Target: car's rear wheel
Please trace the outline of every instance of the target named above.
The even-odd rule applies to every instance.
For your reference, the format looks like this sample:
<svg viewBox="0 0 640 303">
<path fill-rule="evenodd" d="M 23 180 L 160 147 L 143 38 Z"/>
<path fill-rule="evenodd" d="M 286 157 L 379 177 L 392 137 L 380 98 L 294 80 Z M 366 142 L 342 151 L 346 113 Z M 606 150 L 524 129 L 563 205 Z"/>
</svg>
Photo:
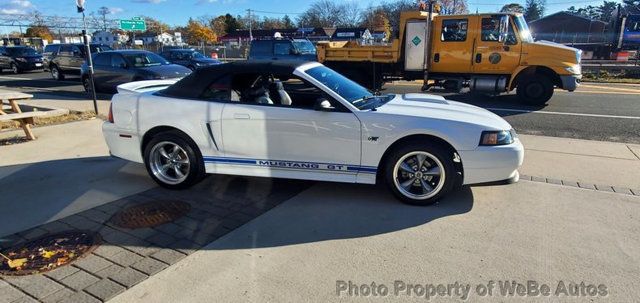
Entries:
<svg viewBox="0 0 640 303">
<path fill-rule="evenodd" d="M 423 143 L 412 143 L 398 148 L 391 153 L 386 162 L 384 172 L 386 182 L 393 194 L 400 200 L 407 204 L 424 206 L 432 204 L 452 190 L 456 180 L 456 175 L 455 166 L 453 160 L 453 154 L 446 149 L 438 145 L 431 145 Z"/>
<path fill-rule="evenodd" d="M 171 131 L 158 134 L 151 139 L 145 148 L 144 155 L 144 159 L 147 170 L 150 176 L 162 187 L 173 189 L 184 189 L 193 186 L 202 180 L 205 175 L 205 171 L 203 159 L 197 147 L 193 141 L 181 133 L 176 131 Z"/>
<path fill-rule="evenodd" d="M 64 80 L 64 76 L 62 72 L 60 70 L 56 65 L 53 65 L 51 68 L 51 74 L 52 78 L 59 81 Z"/>
</svg>

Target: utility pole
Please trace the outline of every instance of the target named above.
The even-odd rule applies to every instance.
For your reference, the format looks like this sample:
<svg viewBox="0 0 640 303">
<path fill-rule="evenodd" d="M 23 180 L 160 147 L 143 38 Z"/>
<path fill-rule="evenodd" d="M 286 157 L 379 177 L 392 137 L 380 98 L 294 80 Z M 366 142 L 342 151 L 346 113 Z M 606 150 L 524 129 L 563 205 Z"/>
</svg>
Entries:
<svg viewBox="0 0 640 303">
<path fill-rule="evenodd" d="M 252 22 L 253 18 L 252 15 L 252 11 L 251 9 L 247 9 L 249 21 L 249 27 L 250 41 L 254 40 L 253 39 L 252 30 Z"/>
<path fill-rule="evenodd" d="M 89 72 L 89 79 L 91 88 L 91 92 L 93 100 L 94 109 L 97 117 L 99 113 L 97 103 L 96 91 L 95 90 L 94 72 L 90 46 L 89 42 L 89 38 L 87 32 L 87 27 L 84 10 L 85 10 L 85 0 L 76 0 L 77 7 L 78 13 L 82 13 L 83 25 L 82 35 L 85 48 L 86 62 L 88 66 Z"/>
</svg>

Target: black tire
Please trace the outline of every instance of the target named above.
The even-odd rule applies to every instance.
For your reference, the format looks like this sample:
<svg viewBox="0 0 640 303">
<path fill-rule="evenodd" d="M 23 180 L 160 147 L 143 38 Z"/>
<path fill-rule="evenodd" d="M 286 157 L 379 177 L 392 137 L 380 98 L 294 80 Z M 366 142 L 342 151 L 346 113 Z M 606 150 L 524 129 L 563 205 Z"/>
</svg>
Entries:
<svg viewBox="0 0 640 303">
<path fill-rule="evenodd" d="M 395 148 L 389 155 L 383 165 L 384 180 L 388 187 L 395 197 L 404 203 L 412 205 L 425 206 L 433 204 L 450 192 L 459 179 L 454 163 L 454 155 L 449 149 L 437 144 L 431 144 L 419 142 L 412 142 Z M 440 169 L 441 174 L 438 178 L 432 176 L 430 180 L 424 180 L 433 187 L 433 192 L 422 197 L 411 197 L 399 189 L 401 182 L 395 182 L 396 175 L 394 172 L 403 158 L 411 159 L 413 153 L 425 153 L 436 158 L 440 163 L 432 159 L 427 158 L 427 164 L 442 166 Z M 414 183 L 422 184 L 422 180 L 415 182 L 410 185 L 410 189 L 417 189 L 418 185 Z M 420 173 L 426 175 L 430 168 Z"/>
<path fill-rule="evenodd" d="M 149 174 L 156 183 L 165 188 L 178 190 L 188 188 L 200 182 L 206 175 L 203 158 L 196 144 L 188 136 L 178 131 L 170 131 L 157 134 L 148 142 L 144 148 L 144 162 Z M 166 142 L 177 145 L 181 148 L 184 153 L 188 158 L 188 164 L 184 165 L 188 167 L 188 172 L 184 174 L 186 177 L 178 182 L 167 182 L 162 175 L 158 173 L 154 166 L 156 156 L 154 150 L 157 146 L 161 146 Z"/>
<path fill-rule="evenodd" d="M 524 103 L 530 105 L 538 106 L 546 104 L 546 102 L 550 100 L 554 92 L 554 85 L 550 79 L 543 75 L 535 75 L 531 77 L 525 77 L 518 82 L 517 89 L 517 97 Z"/>
<path fill-rule="evenodd" d="M 61 70 L 55 65 L 53 65 L 52 67 L 51 65 L 50 71 L 53 79 L 59 81 L 61 81 L 65 79 L 65 77 Z"/>
<path fill-rule="evenodd" d="M 19 74 L 21 72 L 17 65 L 15 63 L 11 63 L 10 65 L 10 69 L 12 74 Z"/>
</svg>

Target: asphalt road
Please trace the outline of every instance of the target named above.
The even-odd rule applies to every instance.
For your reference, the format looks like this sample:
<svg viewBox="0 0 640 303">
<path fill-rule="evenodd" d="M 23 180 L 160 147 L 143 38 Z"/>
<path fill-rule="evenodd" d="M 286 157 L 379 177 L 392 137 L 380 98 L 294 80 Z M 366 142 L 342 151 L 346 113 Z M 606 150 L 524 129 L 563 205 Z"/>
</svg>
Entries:
<svg viewBox="0 0 640 303">
<path fill-rule="evenodd" d="M 520 104 L 514 93 L 495 97 L 479 97 L 466 94 L 456 94 L 434 91 L 433 93 L 443 95 L 450 99 L 476 105 L 491 110 L 508 120 L 519 133 L 527 134 L 629 143 L 640 143 L 640 85 L 585 83 L 574 93 L 559 90 L 545 107 L 533 107 Z M 55 81 L 46 72 L 31 72 L 18 75 L 4 73 L 0 75 L 0 87 L 21 88 L 28 91 L 42 91 L 68 98 L 87 98 L 80 83 L 79 78 L 70 76 L 64 81 Z M 385 92 L 394 93 L 404 93 L 419 92 L 421 84 L 414 82 L 400 82 L 385 85 Z M 101 94 L 98 98 L 109 99 L 111 95 Z"/>
</svg>

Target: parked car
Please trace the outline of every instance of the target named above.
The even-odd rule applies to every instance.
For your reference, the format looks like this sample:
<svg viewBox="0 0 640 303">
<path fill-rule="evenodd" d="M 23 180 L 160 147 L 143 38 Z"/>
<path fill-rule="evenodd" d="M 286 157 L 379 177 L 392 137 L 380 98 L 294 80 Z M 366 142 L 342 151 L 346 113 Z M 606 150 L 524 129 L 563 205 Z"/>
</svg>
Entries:
<svg viewBox="0 0 640 303">
<path fill-rule="evenodd" d="M 138 50 L 118 50 L 116 51 L 106 51 L 93 55 L 94 72 L 96 92 L 113 92 L 118 85 L 129 82 L 145 80 L 181 78 L 191 73 L 191 70 L 185 67 L 170 63 L 157 54 L 148 51 Z M 91 88 L 88 71 L 88 66 L 83 63 L 81 75 L 83 85 L 86 91 L 90 92 Z"/>
<path fill-rule="evenodd" d="M 163 57 L 171 63 L 181 65 L 187 67 L 192 70 L 203 67 L 213 65 L 220 64 L 222 63 L 218 60 L 207 57 L 199 52 L 192 49 L 170 49 L 162 52 L 161 55 Z"/>
<path fill-rule="evenodd" d="M 64 80 L 66 75 L 80 75 L 81 71 L 81 67 L 85 60 L 85 46 L 82 44 L 48 44 L 43 51 L 45 70 L 49 70 L 53 79 L 60 80 Z M 112 48 L 106 45 L 100 44 L 91 44 L 90 49 L 92 54 L 112 50 Z"/>
<path fill-rule="evenodd" d="M 498 181 L 515 182 L 519 179 L 518 168 L 523 163 L 524 149 L 510 124 L 500 117 L 482 108 L 426 94 L 374 94 L 351 80 L 317 62 L 283 61 L 247 61 L 230 63 L 199 69 L 181 80 L 135 82 L 121 85 L 112 100 L 110 119 L 103 124 L 103 133 L 112 154 L 118 157 L 145 164 L 150 176 L 161 186 L 173 189 L 184 189 L 197 183 L 208 173 L 371 184 L 386 183 L 397 198 L 407 203 L 421 205 L 433 203 L 461 184 L 485 183 Z"/>
<path fill-rule="evenodd" d="M 265 40 L 252 40 L 248 60 L 292 60 L 313 61 L 317 61 L 317 55 L 315 46 L 309 40 L 303 39 L 269 39 Z"/>
<path fill-rule="evenodd" d="M 10 47 L 0 46 L 0 72 L 5 69 L 7 69 L 16 74 L 26 71 L 37 70 L 43 68 L 43 57 L 34 49 L 30 47 L 22 46 Z"/>
</svg>

